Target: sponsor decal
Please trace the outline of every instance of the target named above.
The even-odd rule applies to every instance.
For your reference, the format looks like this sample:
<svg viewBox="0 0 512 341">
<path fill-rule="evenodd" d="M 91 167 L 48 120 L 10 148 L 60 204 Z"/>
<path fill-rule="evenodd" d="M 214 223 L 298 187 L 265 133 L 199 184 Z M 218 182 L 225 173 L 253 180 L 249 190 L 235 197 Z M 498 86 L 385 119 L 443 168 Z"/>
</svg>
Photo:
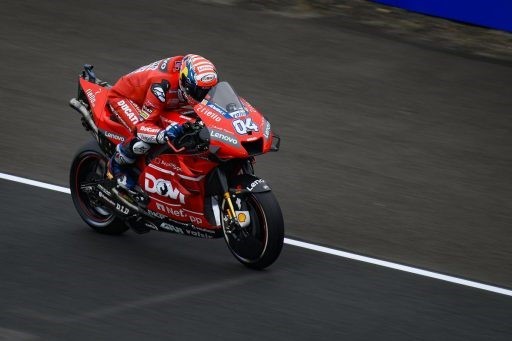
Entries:
<svg viewBox="0 0 512 341">
<path fill-rule="evenodd" d="M 260 184 L 261 184 L 265 185 L 263 187 L 264 189 L 268 189 L 268 187 L 265 183 L 265 180 L 261 179 L 257 179 L 251 183 L 249 187 L 247 187 L 245 188 L 249 191 L 255 190 L 253 189 Z"/>
<path fill-rule="evenodd" d="M 171 59 L 169 58 L 165 58 L 167 59 L 163 59 L 162 62 L 159 67 L 160 71 L 165 72 L 167 71 L 168 61 Z"/>
<path fill-rule="evenodd" d="M 137 124 L 139 121 L 138 117 L 137 117 L 136 113 L 134 113 L 130 107 L 125 101 L 126 100 L 121 100 L 117 102 L 117 105 L 119 105 L 125 114 L 133 124 Z"/>
<path fill-rule="evenodd" d="M 239 110 L 231 112 L 228 113 L 229 116 L 233 118 L 238 118 L 247 116 L 247 112 L 243 109 L 239 109 Z"/>
<path fill-rule="evenodd" d="M 157 158 L 152 161 L 153 164 L 158 165 L 164 166 L 168 168 L 172 169 L 178 172 L 183 172 L 181 168 L 174 163 L 168 162 L 162 159 L 158 158 Z"/>
<path fill-rule="evenodd" d="M 236 146 L 238 146 L 238 140 L 234 137 L 220 132 L 215 130 L 211 130 L 210 132 L 210 136 L 218 140 L 220 140 Z"/>
<path fill-rule="evenodd" d="M 237 218 L 240 223 L 242 223 L 246 222 L 247 218 L 247 216 L 245 212 L 240 212 L 238 213 L 237 214 Z"/>
<path fill-rule="evenodd" d="M 216 75 L 213 73 L 211 73 L 206 75 L 201 78 L 201 81 L 206 82 L 210 82 L 214 80 L 215 78 L 216 80 Z"/>
<path fill-rule="evenodd" d="M 154 230 L 158 230 L 158 227 L 151 222 L 148 221 L 144 222 L 144 224 L 145 226 L 150 228 Z"/>
<path fill-rule="evenodd" d="M 270 122 L 266 121 L 266 124 L 263 135 L 264 135 L 264 137 L 268 139 L 270 135 L 270 133 L 271 127 Z"/>
<path fill-rule="evenodd" d="M 164 219 L 168 217 L 166 216 L 165 215 L 158 212 L 153 211 L 151 210 L 147 210 L 147 214 L 152 217 L 155 218 L 160 219 Z"/>
<path fill-rule="evenodd" d="M 157 179 L 152 175 L 146 172 L 145 177 L 145 190 L 150 193 L 156 193 L 161 196 L 168 197 L 175 200 L 179 200 L 183 205 L 185 202 L 185 197 L 183 193 L 179 192 L 178 189 L 173 187 L 170 181 L 162 179 Z"/>
<path fill-rule="evenodd" d="M 154 84 L 152 85 L 151 86 L 151 90 L 153 94 L 157 97 L 160 102 L 165 103 L 165 92 L 161 84 Z"/>
<path fill-rule="evenodd" d="M 88 98 L 92 108 L 93 107 L 94 107 L 96 102 L 96 98 L 94 93 L 93 93 L 91 89 L 87 89 L 85 92 Z"/>
<path fill-rule="evenodd" d="M 108 138 L 112 139 L 122 142 L 126 139 L 122 136 L 121 136 L 109 131 L 104 131 L 104 135 Z"/>
<path fill-rule="evenodd" d="M 151 115 L 147 112 L 143 110 L 140 113 L 140 117 L 145 120 Z"/>
<path fill-rule="evenodd" d="M 141 126 L 139 129 L 139 131 L 149 133 L 157 133 L 162 129 L 150 127 L 146 126 Z"/>
<path fill-rule="evenodd" d="M 143 105 L 142 109 L 144 112 L 148 114 L 148 116 L 153 112 L 154 108 L 153 104 L 149 101 L 148 101 Z"/>
<path fill-rule="evenodd" d="M 177 209 L 160 203 L 156 203 L 156 208 L 160 211 L 170 214 L 176 217 L 186 218 L 188 217 L 192 224 L 202 224 L 202 219 L 198 217 L 188 215 L 182 208 Z"/>
<path fill-rule="evenodd" d="M 204 114 L 208 117 L 212 118 L 215 122 L 219 122 L 221 121 L 221 117 L 217 114 L 216 113 L 209 110 L 203 110 L 205 111 Z M 220 112 L 218 108 L 214 105 L 213 104 L 209 104 L 208 107 L 209 107 L 219 112 Z"/>
<path fill-rule="evenodd" d="M 156 208 L 160 211 L 173 215 L 173 216 L 182 217 L 182 218 L 187 217 L 187 214 L 180 208 L 181 209 L 176 209 L 172 207 L 160 203 L 156 203 Z"/>
<path fill-rule="evenodd" d="M 246 227 L 250 225 L 251 220 L 249 211 L 235 211 L 236 216 L 238 221 L 242 227 Z"/>
<path fill-rule="evenodd" d="M 201 230 L 197 227 L 193 227 L 193 229 L 189 229 L 171 224 L 169 223 L 161 223 L 160 226 L 161 229 L 164 230 L 189 236 L 204 238 L 208 238 L 211 239 L 216 234 L 210 231 L 201 229 Z"/>
<path fill-rule="evenodd" d="M 186 234 L 191 236 L 203 238 L 208 238 L 208 239 L 212 238 L 212 236 L 208 234 L 204 233 L 194 230 L 186 230 Z"/>
<path fill-rule="evenodd" d="M 117 204 L 106 195 L 101 191 L 99 191 L 98 194 L 100 198 L 101 198 L 112 206 L 114 206 Z"/>
<path fill-rule="evenodd" d="M 173 225 L 164 222 L 160 224 L 160 228 L 164 229 L 165 230 L 181 234 L 185 234 L 185 231 L 180 227 Z"/>
<path fill-rule="evenodd" d="M 173 69 L 175 71 L 179 71 L 181 67 L 182 61 L 178 60 L 180 61 L 175 61 Z"/>
<path fill-rule="evenodd" d="M 139 139 L 145 142 L 154 144 L 157 143 L 157 135 L 153 135 L 145 134 L 138 133 L 137 136 Z M 149 148 L 145 149 L 148 150 L 149 150 Z"/>
<path fill-rule="evenodd" d="M 173 225 L 169 223 L 165 222 L 164 222 L 159 225 L 161 229 L 180 234 L 185 235 L 203 238 L 207 238 L 209 239 L 213 238 L 214 234 L 209 231 L 204 230 L 204 233 L 198 230 L 198 228 L 193 229 L 186 229 L 179 226 Z"/>
<path fill-rule="evenodd" d="M 119 203 L 116 203 L 115 207 L 117 211 L 118 211 L 123 214 L 127 215 L 130 212 L 129 209 Z"/>
<path fill-rule="evenodd" d="M 212 66 L 210 65 L 201 65 L 197 66 L 197 68 L 198 72 L 201 72 L 207 70 L 211 71 L 212 70 Z"/>
</svg>

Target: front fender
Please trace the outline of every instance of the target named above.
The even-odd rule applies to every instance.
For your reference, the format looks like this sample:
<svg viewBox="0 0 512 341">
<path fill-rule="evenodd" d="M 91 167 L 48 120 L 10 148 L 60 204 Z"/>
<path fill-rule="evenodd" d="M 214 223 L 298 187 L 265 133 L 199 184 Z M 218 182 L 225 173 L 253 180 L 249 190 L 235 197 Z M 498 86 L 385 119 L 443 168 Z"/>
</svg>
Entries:
<svg viewBox="0 0 512 341">
<path fill-rule="evenodd" d="M 230 191 L 235 192 L 249 192 L 256 193 L 267 192 L 271 191 L 271 189 L 264 179 L 261 179 L 255 176 L 247 174 L 242 174 L 230 179 L 229 183 Z"/>
</svg>

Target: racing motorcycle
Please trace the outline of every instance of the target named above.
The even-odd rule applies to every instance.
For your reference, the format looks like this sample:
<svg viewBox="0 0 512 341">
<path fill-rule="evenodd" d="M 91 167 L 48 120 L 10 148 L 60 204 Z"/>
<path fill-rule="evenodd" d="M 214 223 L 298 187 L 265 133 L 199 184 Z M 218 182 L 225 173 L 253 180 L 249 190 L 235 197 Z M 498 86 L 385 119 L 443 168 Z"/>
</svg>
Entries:
<svg viewBox="0 0 512 341">
<path fill-rule="evenodd" d="M 266 181 L 254 175 L 254 156 L 279 150 L 280 137 L 272 132 L 270 123 L 252 106 L 237 94 L 228 82 L 220 82 L 208 92 L 204 100 L 191 108 L 184 108 L 161 115 L 161 127 L 167 126 L 179 116 L 179 123 L 184 125 L 184 136 L 164 145 L 155 145 L 148 153 L 137 160 L 138 184 L 132 193 L 120 188 L 107 170 L 107 162 L 114 152 L 116 145 L 131 137 L 128 130 L 119 123 L 107 104 L 110 85 L 97 78 L 91 65 L 86 64 L 78 79 L 78 97 L 70 99 L 70 106 L 80 112 L 83 127 L 92 133 L 94 140 L 80 148 L 75 156 L 70 169 L 70 188 L 74 205 L 82 219 L 93 229 L 103 234 L 120 234 L 131 228 L 138 233 L 144 233 L 154 230 L 202 238 L 224 238 L 230 251 L 238 261 L 251 268 L 262 269 L 272 264 L 278 257 L 282 249 L 284 236 L 284 225 L 280 206 Z"/>
</svg>

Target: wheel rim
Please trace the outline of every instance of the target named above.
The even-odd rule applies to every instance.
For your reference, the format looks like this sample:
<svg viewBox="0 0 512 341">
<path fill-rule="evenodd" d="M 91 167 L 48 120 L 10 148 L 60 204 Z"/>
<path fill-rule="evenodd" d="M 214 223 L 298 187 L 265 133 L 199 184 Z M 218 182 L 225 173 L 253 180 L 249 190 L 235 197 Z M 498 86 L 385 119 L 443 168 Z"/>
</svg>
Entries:
<svg viewBox="0 0 512 341">
<path fill-rule="evenodd" d="M 250 225 L 246 228 L 249 233 L 248 237 L 241 237 L 239 241 L 234 234 L 227 233 L 225 226 L 226 222 L 224 213 L 221 219 L 224 233 L 224 237 L 229 248 L 236 258 L 245 263 L 253 263 L 258 261 L 264 255 L 268 245 L 268 226 L 266 217 L 263 208 L 253 195 L 250 195 L 245 202 L 250 216 Z M 222 207 L 222 213 L 225 212 L 225 206 L 226 202 L 224 200 Z"/>
<path fill-rule="evenodd" d="M 85 219 L 90 223 L 96 226 L 100 227 L 109 225 L 115 218 L 114 214 L 107 207 L 94 205 L 91 202 L 89 195 L 81 190 L 80 185 L 83 183 L 88 183 L 103 179 L 105 178 L 106 168 L 106 160 L 95 153 L 91 152 L 82 156 L 76 168 L 75 176 L 74 193 L 75 191 L 79 209 Z"/>
</svg>

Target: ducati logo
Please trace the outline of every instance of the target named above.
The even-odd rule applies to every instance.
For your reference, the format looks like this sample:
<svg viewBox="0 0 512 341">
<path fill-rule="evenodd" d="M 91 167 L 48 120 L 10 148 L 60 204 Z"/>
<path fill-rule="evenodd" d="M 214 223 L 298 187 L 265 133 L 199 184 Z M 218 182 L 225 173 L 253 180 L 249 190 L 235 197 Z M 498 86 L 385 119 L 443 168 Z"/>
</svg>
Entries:
<svg viewBox="0 0 512 341">
<path fill-rule="evenodd" d="M 165 101 L 165 93 L 161 85 L 159 84 L 153 84 L 151 88 L 153 93 L 158 99 L 160 102 L 164 103 Z"/>
<path fill-rule="evenodd" d="M 137 124 L 139 121 L 139 120 L 136 115 L 129 106 L 124 100 L 121 100 L 117 102 L 117 105 L 119 105 L 123 111 L 133 124 Z"/>
</svg>

